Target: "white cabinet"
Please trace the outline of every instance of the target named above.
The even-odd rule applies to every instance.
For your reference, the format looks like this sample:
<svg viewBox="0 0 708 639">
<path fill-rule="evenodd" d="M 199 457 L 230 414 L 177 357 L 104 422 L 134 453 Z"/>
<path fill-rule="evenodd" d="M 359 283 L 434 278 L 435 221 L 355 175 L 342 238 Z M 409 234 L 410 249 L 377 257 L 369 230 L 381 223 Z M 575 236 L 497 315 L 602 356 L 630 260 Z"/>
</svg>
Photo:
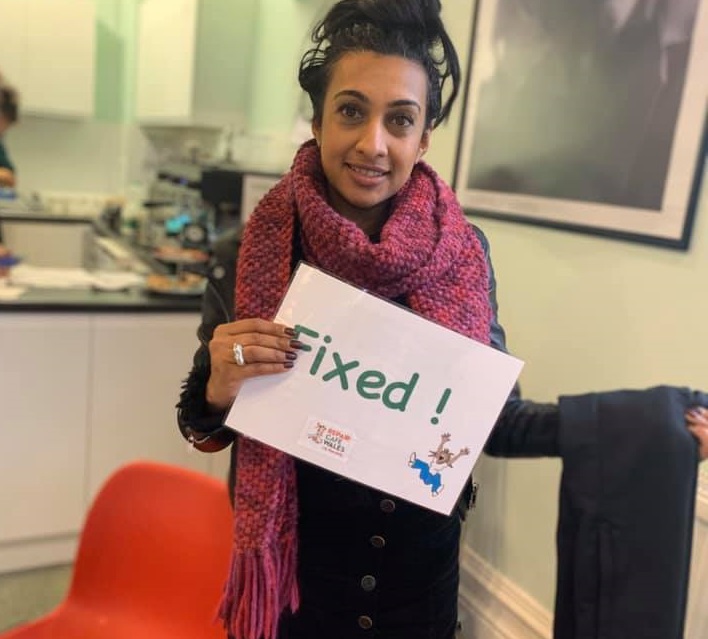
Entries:
<svg viewBox="0 0 708 639">
<path fill-rule="evenodd" d="M 26 76 L 27 0 L 0 0 L 0 54 L 0 71 L 7 81 L 20 87 L 23 80 Z"/>
<path fill-rule="evenodd" d="M 138 46 L 137 57 L 136 117 L 144 125 L 188 125 L 221 127 L 227 125 L 239 129 L 244 127 L 250 92 L 252 71 L 252 53 L 257 15 L 257 0 L 143 0 L 139 10 Z"/>
<path fill-rule="evenodd" d="M 189 448 L 177 430 L 176 407 L 182 382 L 188 374 L 198 342 L 196 332 L 200 319 L 198 314 L 144 314 L 99 314 L 92 316 L 91 370 L 88 395 L 90 399 L 88 410 L 89 436 L 87 479 L 87 506 L 107 479 L 120 465 L 139 459 L 148 459 L 180 465 L 226 478 L 229 451 L 213 454 L 204 454 Z"/>
<path fill-rule="evenodd" d="M 93 113 L 95 61 L 95 3 L 91 0 L 28 0 L 27 69 L 26 86 L 23 90 L 25 110 L 48 114 L 74 116 L 89 116 Z"/>
<path fill-rule="evenodd" d="M 0 413 L 2 440 L 0 447 L 0 550 L 21 540 L 31 540 L 42 537 L 56 538 L 75 534 L 80 528 L 84 513 L 87 436 L 88 375 L 90 351 L 89 318 L 84 316 L 18 313 L 0 316 Z"/>
<path fill-rule="evenodd" d="M 178 399 L 181 382 L 188 372 L 197 343 L 195 334 L 199 319 L 192 315 L 151 315 L 99 315 L 94 317 L 91 382 L 90 431 L 91 448 L 89 474 L 89 499 L 93 497 L 110 474 L 121 465 L 132 460 L 143 458 L 188 466 L 198 470 L 207 471 L 208 455 L 188 454 L 186 444 L 177 431 L 175 406 Z"/>
<path fill-rule="evenodd" d="M 17 88 L 21 96 L 21 109 L 23 114 L 66 117 L 84 117 L 93 114 L 95 59 L 95 4 L 93 0 L 0 0 L 0 67 L 7 80 Z"/>
<path fill-rule="evenodd" d="M 226 479 L 229 451 L 210 455 L 188 450 L 177 429 L 175 407 L 183 378 L 187 375 L 197 343 L 198 314 L 152 314 L 148 313 L 98 314 L 1 313 L 0 318 L 0 429 L 3 437 L 0 447 L 0 573 L 37 566 L 71 561 L 87 508 L 109 475 L 121 465 L 137 459 L 150 459 L 189 467 Z"/>
</svg>

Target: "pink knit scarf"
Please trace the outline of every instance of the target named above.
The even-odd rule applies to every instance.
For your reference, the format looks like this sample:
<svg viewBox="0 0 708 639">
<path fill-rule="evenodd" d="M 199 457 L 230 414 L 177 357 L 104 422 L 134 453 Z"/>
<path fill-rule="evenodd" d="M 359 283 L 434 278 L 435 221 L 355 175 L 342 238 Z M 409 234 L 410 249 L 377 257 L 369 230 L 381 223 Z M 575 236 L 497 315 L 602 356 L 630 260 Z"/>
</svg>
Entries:
<svg viewBox="0 0 708 639">
<path fill-rule="evenodd" d="M 488 297 L 488 272 L 481 244 L 461 210 L 453 192 L 426 163 L 418 162 L 411 177 L 392 200 L 390 214 L 376 244 L 354 223 L 341 216 L 327 203 L 326 184 L 315 143 L 307 142 L 297 153 L 290 172 L 262 199 L 247 224 L 239 254 L 235 294 L 236 318 L 273 318 L 290 280 L 294 224 L 298 217 L 305 260 L 352 283 L 389 299 L 404 296 L 411 309 L 431 320 L 484 343 L 488 343 L 491 312 Z M 229 633 L 237 639 L 275 639 L 280 615 L 287 606 L 294 612 L 299 606 L 297 579 L 297 497 L 294 461 L 290 456 L 245 437 L 239 439 L 236 464 L 234 546 L 230 572 L 219 612 Z"/>
</svg>

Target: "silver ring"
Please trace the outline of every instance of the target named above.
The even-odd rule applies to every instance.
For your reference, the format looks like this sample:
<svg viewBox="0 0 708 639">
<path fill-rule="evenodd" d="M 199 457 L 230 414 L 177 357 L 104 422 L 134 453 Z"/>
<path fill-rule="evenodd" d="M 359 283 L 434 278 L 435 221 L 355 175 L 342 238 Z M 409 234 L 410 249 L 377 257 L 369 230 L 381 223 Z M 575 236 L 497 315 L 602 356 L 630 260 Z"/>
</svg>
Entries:
<svg viewBox="0 0 708 639">
<path fill-rule="evenodd" d="M 244 358 L 243 347 L 240 343 L 233 343 L 233 357 L 236 365 L 240 366 L 244 366 L 246 363 Z"/>
</svg>

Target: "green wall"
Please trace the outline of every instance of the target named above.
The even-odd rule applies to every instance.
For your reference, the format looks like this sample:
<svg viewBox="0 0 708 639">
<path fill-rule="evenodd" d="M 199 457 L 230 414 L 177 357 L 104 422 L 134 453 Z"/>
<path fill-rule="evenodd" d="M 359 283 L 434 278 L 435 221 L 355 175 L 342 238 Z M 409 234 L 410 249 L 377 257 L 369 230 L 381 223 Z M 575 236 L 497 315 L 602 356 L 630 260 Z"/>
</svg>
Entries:
<svg viewBox="0 0 708 639">
<path fill-rule="evenodd" d="M 297 83 L 297 71 L 301 55 L 307 48 L 311 27 L 333 2 L 333 0 L 260 0 L 260 15 L 256 26 L 257 35 L 253 61 L 253 91 L 249 114 L 250 132 L 260 135 L 267 134 L 289 137 L 298 112 L 298 105 L 302 103 L 301 92 Z"/>
<path fill-rule="evenodd" d="M 95 0 L 96 6 L 96 68 L 94 106 L 96 120 L 108 122 L 126 122 L 132 119 L 134 90 L 137 31 L 137 8 L 140 0 Z"/>
</svg>

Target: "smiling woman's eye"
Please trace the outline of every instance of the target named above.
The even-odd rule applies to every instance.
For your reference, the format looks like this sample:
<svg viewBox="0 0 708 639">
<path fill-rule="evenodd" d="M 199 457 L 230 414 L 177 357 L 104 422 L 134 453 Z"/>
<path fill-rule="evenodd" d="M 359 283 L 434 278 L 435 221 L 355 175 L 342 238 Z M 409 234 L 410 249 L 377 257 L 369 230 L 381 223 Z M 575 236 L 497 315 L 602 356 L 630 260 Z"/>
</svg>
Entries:
<svg viewBox="0 0 708 639">
<path fill-rule="evenodd" d="M 414 125 L 415 121 L 413 117 L 408 114 L 394 114 L 391 118 L 392 123 L 397 127 L 404 128 L 410 127 Z"/>
<path fill-rule="evenodd" d="M 355 119 L 361 117 L 361 110 L 355 105 L 350 103 L 346 103 L 339 106 L 338 112 L 346 119 Z"/>
</svg>

